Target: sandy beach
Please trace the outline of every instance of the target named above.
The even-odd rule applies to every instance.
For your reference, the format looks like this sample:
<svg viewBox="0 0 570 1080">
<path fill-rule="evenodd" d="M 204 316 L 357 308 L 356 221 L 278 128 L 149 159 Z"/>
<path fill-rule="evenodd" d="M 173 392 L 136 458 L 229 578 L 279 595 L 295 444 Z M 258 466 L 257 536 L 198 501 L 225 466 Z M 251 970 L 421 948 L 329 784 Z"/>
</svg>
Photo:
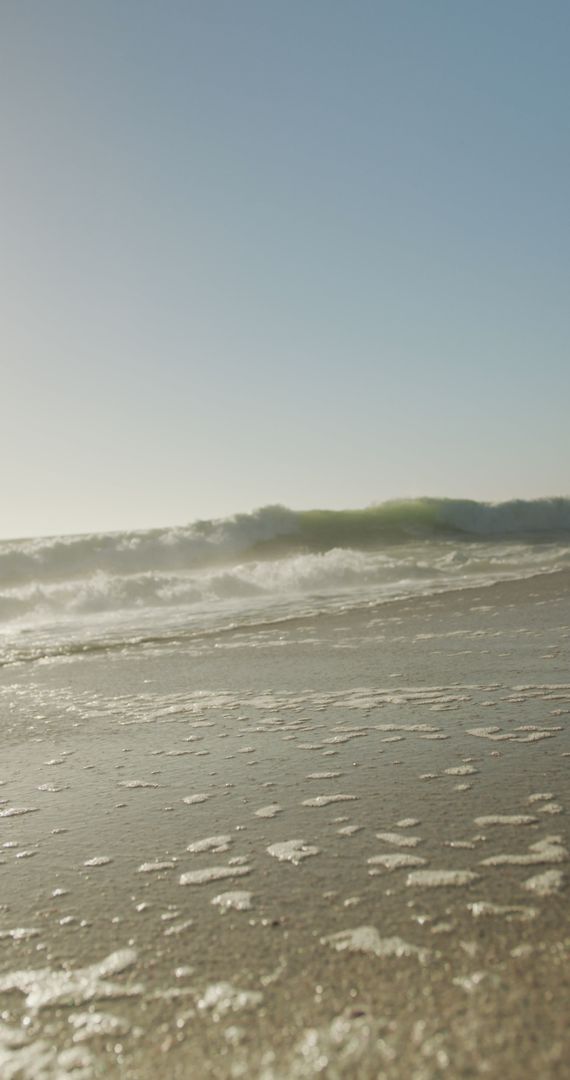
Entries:
<svg viewBox="0 0 570 1080">
<path fill-rule="evenodd" d="M 4 667 L 0 673 L 3 740 L 0 768 L 0 1076 L 6 1080 L 50 1080 L 101 1076 L 278 1080 L 316 1076 L 429 1080 L 441 1077 L 561 1078 L 570 1075 L 568 1036 L 567 773 L 570 751 L 570 573 L 555 574 L 319 616 L 195 635 L 190 639 Z"/>
<path fill-rule="evenodd" d="M 570 355 L 568 230 L 570 2 L 375 0 L 0 0 L 2 195 L 2 377 L 0 540 L 0 1080 L 570 1080 L 570 784 Z"/>
</svg>

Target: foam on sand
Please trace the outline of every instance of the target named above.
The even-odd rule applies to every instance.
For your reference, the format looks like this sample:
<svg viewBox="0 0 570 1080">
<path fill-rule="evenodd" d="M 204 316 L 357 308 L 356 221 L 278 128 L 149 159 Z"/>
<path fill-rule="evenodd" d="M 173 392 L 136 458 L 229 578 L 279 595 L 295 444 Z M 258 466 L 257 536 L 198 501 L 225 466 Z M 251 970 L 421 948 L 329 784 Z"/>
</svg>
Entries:
<svg viewBox="0 0 570 1080">
<path fill-rule="evenodd" d="M 516 815 L 504 815 L 499 814 L 495 815 L 486 815 L 474 818 L 475 824 L 479 827 L 485 827 L 501 825 L 514 826 L 518 826 L 535 824 L 538 820 L 535 816 L 522 814 Z"/>
<path fill-rule="evenodd" d="M 356 801 L 357 796 L 344 794 L 335 794 L 331 795 L 322 795 L 307 799 L 302 802 L 302 805 L 308 807 L 322 807 L 330 804 L 351 801 Z"/>
<path fill-rule="evenodd" d="M 130 1026 L 125 1020 L 109 1013 L 97 1012 L 82 1012 L 69 1015 L 69 1023 L 74 1029 L 73 1042 L 80 1042 L 102 1037 L 115 1036 L 123 1036 L 129 1033 Z"/>
<path fill-rule="evenodd" d="M 175 868 L 176 864 L 174 861 L 158 861 L 154 862 L 148 862 L 141 864 L 138 868 L 138 873 L 147 873 L 160 872 Z"/>
<path fill-rule="evenodd" d="M 315 846 L 307 845 L 303 839 L 293 839 L 288 841 L 280 842 L 270 845 L 267 849 L 267 853 L 281 861 L 288 861 L 297 866 L 302 860 L 320 853 L 320 849 Z"/>
<path fill-rule="evenodd" d="M 263 999 L 263 992 L 238 989 L 228 982 L 220 982 L 209 985 L 197 1002 L 197 1006 L 200 1012 L 210 1015 L 215 1022 L 230 1013 L 258 1007 Z"/>
<path fill-rule="evenodd" d="M 227 851 L 231 843 L 231 835 L 219 835 L 205 838 L 202 840 L 193 842 L 188 845 L 186 850 L 191 853 L 197 854 L 211 851 L 215 853 L 221 853 Z"/>
<path fill-rule="evenodd" d="M 231 910 L 244 911 L 251 910 L 252 906 L 252 893 L 244 890 L 236 890 L 219 894 L 210 901 L 215 906 L 219 906 L 223 914 Z"/>
<path fill-rule="evenodd" d="M 336 951 L 360 952 L 383 959 L 388 958 L 404 958 L 413 957 L 421 961 L 427 960 L 430 950 L 417 947 L 404 941 L 401 937 L 395 936 L 387 938 L 381 938 L 377 929 L 372 926 L 361 926 L 356 928 L 343 931 L 321 938 L 322 943 L 331 945 Z"/>
<path fill-rule="evenodd" d="M 559 863 L 567 860 L 569 854 L 562 844 L 562 838 L 558 836 L 548 836 L 529 846 L 528 854 L 502 854 L 489 857 L 483 860 L 481 864 L 485 866 L 516 865 L 538 865 L 552 863 Z"/>
<path fill-rule="evenodd" d="M 388 853 L 375 855 L 367 859 L 367 863 L 372 866 L 382 866 L 389 870 L 399 869 L 406 867 L 418 867 L 426 864 L 427 860 L 421 857 L 404 852 L 392 852 Z"/>
<path fill-rule="evenodd" d="M 494 915 L 501 916 L 505 916 L 509 922 L 513 918 L 523 921 L 528 921 L 535 918 L 538 913 L 536 908 L 517 905 L 499 905 L 491 902 L 483 901 L 477 901 L 467 905 L 468 909 L 475 918 Z"/>
<path fill-rule="evenodd" d="M 307 775 L 307 779 L 311 779 L 318 780 L 338 778 L 342 775 L 340 771 L 324 771 L 322 772 L 315 772 Z"/>
<path fill-rule="evenodd" d="M 415 847 L 421 843 L 421 837 L 406 835 L 403 836 L 397 833 L 389 832 L 381 832 L 375 834 L 377 839 L 379 839 L 387 843 L 402 847 Z"/>
<path fill-rule="evenodd" d="M 441 870 L 417 870 L 413 871 L 409 874 L 406 882 L 408 886 L 417 886 L 430 888 L 437 887 L 462 887 L 470 885 L 479 879 L 480 875 L 474 872 L 466 870 L 456 870 L 445 869 Z"/>
<path fill-rule="evenodd" d="M 530 878 L 523 883 L 525 889 L 540 897 L 550 896 L 562 890 L 564 883 L 564 876 L 561 870 L 552 869 Z"/>
<path fill-rule="evenodd" d="M 31 928 L 19 927 L 13 929 L 0 931 L 0 940 L 9 938 L 16 942 L 28 940 L 32 938 L 40 936 L 40 931 L 36 928 Z"/>
<path fill-rule="evenodd" d="M 251 873 L 251 867 L 247 866 L 235 865 L 233 866 L 219 866 L 186 872 L 181 875 L 179 880 L 181 885 L 197 885 L 206 884 L 212 881 L 241 876 Z"/>
<path fill-rule="evenodd" d="M 89 1080 L 93 1075 L 94 1059 L 87 1048 L 77 1046 L 60 1049 L 52 1044 L 51 1040 L 30 1037 L 30 1032 L 0 1024 L 0 1075 L 7 1080 L 76 1080 Z"/>
<path fill-rule="evenodd" d="M 110 976 L 119 974 L 134 965 L 137 959 L 137 954 L 133 948 L 125 948 L 108 955 L 104 960 L 84 968 L 60 971 L 48 968 L 10 972 L 0 977 L 0 993 L 12 990 L 19 990 L 25 996 L 27 1008 L 32 1012 L 56 1005 L 76 1005 L 99 999 L 136 996 L 144 992 L 141 986 L 125 985 L 109 981 Z"/>
</svg>

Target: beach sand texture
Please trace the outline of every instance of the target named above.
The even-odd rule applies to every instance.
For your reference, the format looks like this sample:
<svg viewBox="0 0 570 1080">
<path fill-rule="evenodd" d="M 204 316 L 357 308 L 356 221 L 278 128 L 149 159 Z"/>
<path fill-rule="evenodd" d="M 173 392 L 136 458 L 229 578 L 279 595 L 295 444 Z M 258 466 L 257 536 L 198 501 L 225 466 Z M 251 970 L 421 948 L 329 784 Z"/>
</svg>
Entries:
<svg viewBox="0 0 570 1080">
<path fill-rule="evenodd" d="M 190 640 L 7 667 L 0 673 L 2 752 L 0 767 L 0 1076 L 6 1080 L 81 1080 L 98 1076 L 280 1080 L 306 1077 L 434 1080 L 440 1077 L 562 1078 L 570 1075 L 568 1036 L 568 784 L 570 692 L 570 574 L 557 573 L 501 584 L 195 637 Z"/>
</svg>

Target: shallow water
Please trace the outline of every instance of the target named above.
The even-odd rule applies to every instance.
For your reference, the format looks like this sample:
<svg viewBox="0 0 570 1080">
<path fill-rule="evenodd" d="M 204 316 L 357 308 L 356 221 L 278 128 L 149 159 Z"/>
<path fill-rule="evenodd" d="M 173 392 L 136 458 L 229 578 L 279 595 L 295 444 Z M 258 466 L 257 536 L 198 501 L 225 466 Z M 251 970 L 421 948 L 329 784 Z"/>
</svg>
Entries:
<svg viewBox="0 0 570 1080">
<path fill-rule="evenodd" d="M 563 1001 L 567 992 L 568 740 L 570 610 L 568 581 L 561 575 L 286 623 L 257 637 L 240 629 L 200 641 L 5 669 L 0 682 L 4 738 L 0 772 L 0 1075 L 13 1078 L 128 1077 L 316 1077 L 562 1076 L 568 1052 Z"/>
</svg>

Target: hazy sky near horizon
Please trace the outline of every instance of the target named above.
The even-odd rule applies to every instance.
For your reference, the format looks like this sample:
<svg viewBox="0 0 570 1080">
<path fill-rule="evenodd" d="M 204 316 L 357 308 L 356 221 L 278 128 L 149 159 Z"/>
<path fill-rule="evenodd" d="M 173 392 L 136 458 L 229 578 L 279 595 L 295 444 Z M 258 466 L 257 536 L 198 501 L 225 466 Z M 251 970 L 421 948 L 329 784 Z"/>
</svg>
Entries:
<svg viewBox="0 0 570 1080">
<path fill-rule="evenodd" d="M 294 507 L 362 505 L 392 497 L 425 494 L 494 499 L 568 493 L 570 454 L 570 229 L 570 6 L 566 0 L 428 0 L 0 0 L 0 280 L 2 377 L 0 537 L 173 524 L 281 502 Z"/>
</svg>

